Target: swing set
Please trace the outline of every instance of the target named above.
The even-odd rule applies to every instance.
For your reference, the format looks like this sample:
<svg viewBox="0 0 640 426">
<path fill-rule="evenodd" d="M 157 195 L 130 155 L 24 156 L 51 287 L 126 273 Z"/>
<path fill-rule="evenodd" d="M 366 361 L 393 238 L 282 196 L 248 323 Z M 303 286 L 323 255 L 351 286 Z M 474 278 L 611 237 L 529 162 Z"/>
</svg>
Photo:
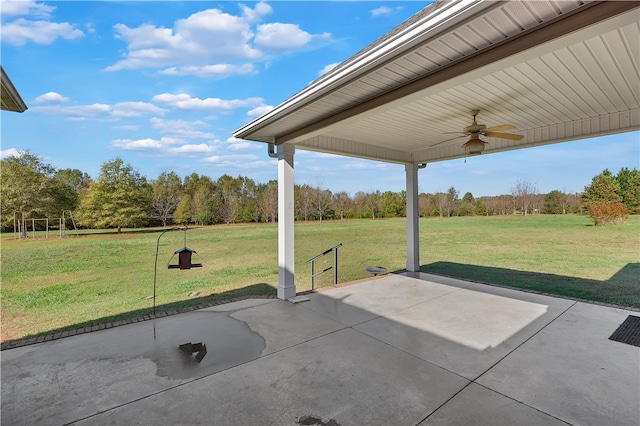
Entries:
<svg viewBox="0 0 640 426">
<path fill-rule="evenodd" d="M 15 238 L 21 240 L 30 238 L 35 239 L 37 235 L 41 237 L 44 230 L 44 238 L 48 239 L 51 233 L 58 236 L 60 238 L 64 238 L 67 234 L 66 224 L 69 219 L 71 222 L 76 236 L 79 236 L 78 230 L 72 214 L 70 210 L 64 210 L 59 218 L 28 218 L 26 212 L 15 212 L 13 221 L 14 235 Z"/>
</svg>

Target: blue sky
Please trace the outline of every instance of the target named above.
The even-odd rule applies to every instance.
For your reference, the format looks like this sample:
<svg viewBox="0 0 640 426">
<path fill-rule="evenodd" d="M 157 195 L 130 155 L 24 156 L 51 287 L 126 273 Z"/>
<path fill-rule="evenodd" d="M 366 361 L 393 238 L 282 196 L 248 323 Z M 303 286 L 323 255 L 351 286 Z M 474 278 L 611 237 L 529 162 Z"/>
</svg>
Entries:
<svg viewBox="0 0 640 426">
<path fill-rule="evenodd" d="M 142 1 L 1 1 L 1 63 L 30 109 L 21 114 L 1 112 L 1 148 L 3 157 L 21 150 L 29 150 L 57 168 L 77 168 L 97 179 L 101 164 L 118 156 L 152 180 L 164 171 L 174 171 L 182 177 L 193 172 L 216 179 L 223 174 L 246 176 L 263 183 L 277 178 L 277 161 L 269 158 L 264 144 L 233 139 L 232 132 L 290 97 L 327 70 L 352 55 L 425 6 L 426 2 L 299 1 L 254 2 Z M 489 155 L 431 164 L 419 174 L 421 192 L 439 192 L 453 186 L 462 194 L 468 191 L 477 196 L 507 193 L 518 179 L 533 183 L 542 194 L 557 189 L 569 192 L 581 191 L 605 167 L 615 173 L 622 167 L 639 168 L 640 134 L 636 132 Z M 404 190 L 404 166 L 320 154 L 300 150 L 296 151 L 295 182 L 346 192 Z"/>
</svg>

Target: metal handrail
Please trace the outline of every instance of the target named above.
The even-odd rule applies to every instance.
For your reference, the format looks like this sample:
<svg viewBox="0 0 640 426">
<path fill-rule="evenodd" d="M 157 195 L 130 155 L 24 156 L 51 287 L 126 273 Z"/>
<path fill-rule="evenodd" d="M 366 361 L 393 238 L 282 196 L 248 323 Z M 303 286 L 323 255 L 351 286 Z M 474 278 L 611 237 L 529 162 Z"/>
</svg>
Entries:
<svg viewBox="0 0 640 426">
<path fill-rule="evenodd" d="M 333 269 L 334 271 L 334 285 L 337 285 L 338 281 L 338 248 L 342 247 L 342 243 L 339 243 L 314 257 L 308 260 L 306 263 L 311 263 L 311 290 L 314 290 L 314 281 L 315 277 L 320 275 Z M 331 252 L 335 253 L 334 254 L 334 261 L 333 265 L 328 267 L 317 273 L 315 273 L 315 261 L 320 258 L 326 255 Z"/>
</svg>

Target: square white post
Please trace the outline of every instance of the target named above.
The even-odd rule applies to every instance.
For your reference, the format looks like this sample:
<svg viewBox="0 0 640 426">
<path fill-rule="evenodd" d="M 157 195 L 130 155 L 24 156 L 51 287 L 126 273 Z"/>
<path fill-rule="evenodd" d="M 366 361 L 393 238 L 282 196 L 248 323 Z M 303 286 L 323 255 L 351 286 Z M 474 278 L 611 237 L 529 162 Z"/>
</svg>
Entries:
<svg viewBox="0 0 640 426">
<path fill-rule="evenodd" d="M 419 166 L 417 164 L 405 163 L 406 181 L 406 199 L 407 239 L 407 253 L 406 270 L 412 272 L 420 272 L 419 246 L 419 216 L 418 193 L 418 170 Z"/>
<path fill-rule="evenodd" d="M 294 252 L 294 155 L 295 149 L 294 145 L 281 144 L 277 145 L 278 167 L 278 248 L 279 276 L 277 292 L 277 297 L 284 300 L 296 296 L 296 289 L 294 279 L 294 263 L 295 259 Z"/>
</svg>

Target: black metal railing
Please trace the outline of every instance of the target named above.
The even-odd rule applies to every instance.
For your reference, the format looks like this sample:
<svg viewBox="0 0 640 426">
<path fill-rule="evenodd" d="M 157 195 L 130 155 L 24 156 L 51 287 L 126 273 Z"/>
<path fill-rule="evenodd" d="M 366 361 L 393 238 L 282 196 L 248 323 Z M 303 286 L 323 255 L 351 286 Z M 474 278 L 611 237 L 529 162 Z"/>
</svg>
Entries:
<svg viewBox="0 0 640 426">
<path fill-rule="evenodd" d="M 320 275 L 333 269 L 333 282 L 335 286 L 338 282 L 338 248 L 342 247 L 342 242 L 326 250 L 322 253 L 308 260 L 306 263 L 311 263 L 311 290 L 314 290 L 315 281 L 315 277 Z M 333 265 L 330 266 L 316 273 L 315 270 L 315 261 L 323 257 L 333 251 Z"/>
</svg>

